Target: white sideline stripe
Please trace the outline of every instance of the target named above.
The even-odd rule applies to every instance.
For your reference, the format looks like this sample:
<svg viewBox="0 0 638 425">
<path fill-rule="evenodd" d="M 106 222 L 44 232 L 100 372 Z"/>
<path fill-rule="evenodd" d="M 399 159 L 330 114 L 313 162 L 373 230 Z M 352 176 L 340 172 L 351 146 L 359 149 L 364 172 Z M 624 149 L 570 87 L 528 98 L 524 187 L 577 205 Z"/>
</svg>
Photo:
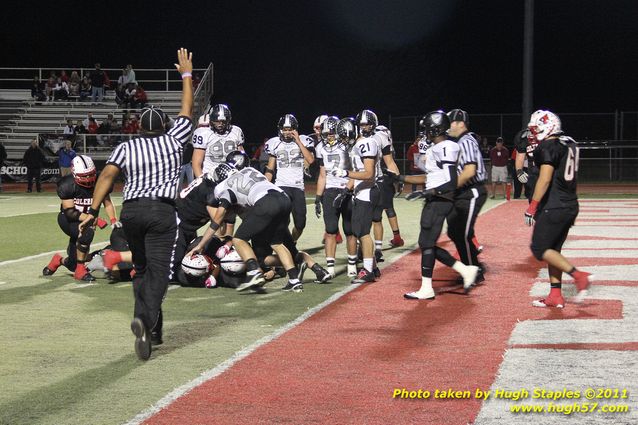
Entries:
<svg viewBox="0 0 638 425">
<path fill-rule="evenodd" d="M 0 285 L 3 285 L 7 283 L 8 282 L 3 281 L 1 283 L 0 281 Z"/>
<path fill-rule="evenodd" d="M 41 257 L 55 254 L 56 253 L 63 252 L 67 249 L 61 249 L 25 257 L 20 258 L 11 260 L 8 260 L 0 262 L 0 267 L 3 266 L 33 259 L 39 258 Z M 96 248 L 106 246 L 111 242 L 106 242 L 100 242 L 91 245 Z"/>
<path fill-rule="evenodd" d="M 279 337 L 303 322 L 321 310 L 361 285 L 348 285 L 342 290 L 318 305 L 312 308 L 291 322 L 278 329 L 273 333 L 262 338 L 245 348 L 235 353 L 228 359 L 214 368 L 204 372 L 198 377 L 175 389 L 161 399 L 154 405 L 137 415 L 124 425 L 138 425 L 172 404 L 176 400 L 185 395 L 197 387 L 210 380 L 218 376 L 262 346 L 275 340 Z M 405 256 L 413 252 L 414 249 L 403 252 L 390 262 L 385 263 L 384 268 L 391 264 L 398 261 Z M 494 204 L 488 208 L 481 209 L 481 215 L 505 202 L 505 201 Z"/>
</svg>

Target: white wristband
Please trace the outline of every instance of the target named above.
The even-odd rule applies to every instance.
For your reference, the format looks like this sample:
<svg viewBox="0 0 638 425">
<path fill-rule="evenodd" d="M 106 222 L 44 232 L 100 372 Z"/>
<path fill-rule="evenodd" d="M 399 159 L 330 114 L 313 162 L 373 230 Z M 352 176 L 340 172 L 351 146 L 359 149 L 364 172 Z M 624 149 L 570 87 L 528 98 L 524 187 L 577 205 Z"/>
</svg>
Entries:
<svg viewBox="0 0 638 425">
<path fill-rule="evenodd" d="M 182 79 L 186 78 L 187 77 L 191 77 L 192 79 L 192 74 L 189 72 L 185 72 L 181 74 Z"/>
</svg>

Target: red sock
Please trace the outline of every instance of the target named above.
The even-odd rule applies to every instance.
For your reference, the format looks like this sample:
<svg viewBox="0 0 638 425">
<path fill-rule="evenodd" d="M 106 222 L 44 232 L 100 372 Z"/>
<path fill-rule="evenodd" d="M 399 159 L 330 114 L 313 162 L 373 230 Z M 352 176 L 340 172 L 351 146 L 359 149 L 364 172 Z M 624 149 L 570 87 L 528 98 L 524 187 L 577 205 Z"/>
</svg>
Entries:
<svg viewBox="0 0 638 425">
<path fill-rule="evenodd" d="M 81 280 L 88 272 L 84 263 L 78 263 L 75 270 L 74 274 L 74 278 L 78 280 Z"/>
<path fill-rule="evenodd" d="M 62 265 L 63 257 L 60 255 L 56 253 L 53 257 L 50 262 L 47 266 L 47 268 L 54 272 Z"/>
<path fill-rule="evenodd" d="M 511 197 L 511 191 L 512 185 L 511 183 L 507 183 L 506 186 L 506 199 L 509 201 Z"/>
<path fill-rule="evenodd" d="M 550 290 L 550 297 L 553 296 L 562 296 L 561 289 L 560 287 L 551 287 Z"/>
</svg>

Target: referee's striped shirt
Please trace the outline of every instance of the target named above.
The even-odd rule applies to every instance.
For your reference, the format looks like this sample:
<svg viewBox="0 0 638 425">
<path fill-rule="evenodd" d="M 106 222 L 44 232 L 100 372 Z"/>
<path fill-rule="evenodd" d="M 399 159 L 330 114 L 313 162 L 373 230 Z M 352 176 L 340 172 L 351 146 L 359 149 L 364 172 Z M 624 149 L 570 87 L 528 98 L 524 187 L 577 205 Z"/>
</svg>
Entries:
<svg viewBox="0 0 638 425">
<path fill-rule="evenodd" d="M 190 139 L 192 123 L 189 117 L 180 116 L 176 119 L 172 128 L 165 134 L 153 137 L 139 137 L 118 145 L 109 158 L 106 164 L 112 164 L 118 167 L 125 175 L 125 183 L 123 197 L 124 201 L 138 198 L 157 197 L 175 199 L 177 195 L 178 182 L 184 146 Z"/>
<path fill-rule="evenodd" d="M 458 142 L 460 149 L 460 154 L 457 166 L 458 175 L 460 175 L 465 165 L 470 164 L 476 164 L 476 173 L 464 186 L 464 187 L 484 184 L 487 178 L 487 175 L 482 155 L 480 150 L 477 135 L 471 132 L 466 132 L 459 137 Z"/>
</svg>

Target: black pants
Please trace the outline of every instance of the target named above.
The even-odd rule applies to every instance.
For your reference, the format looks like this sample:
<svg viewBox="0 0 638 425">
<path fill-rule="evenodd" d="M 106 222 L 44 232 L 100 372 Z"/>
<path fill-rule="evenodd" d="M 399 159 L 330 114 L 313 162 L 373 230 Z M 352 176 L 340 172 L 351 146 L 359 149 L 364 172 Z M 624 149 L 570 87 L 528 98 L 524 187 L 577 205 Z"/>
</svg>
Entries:
<svg viewBox="0 0 638 425">
<path fill-rule="evenodd" d="M 302 189 L 282 186 L 281 188 L 288 197 L 290 198 L 292 206 L 292 215 L 294 227 L 299 231 L 303 231 L 306 226 L 306 220 L 307 210 L 304 191 Z"/>
<path fill-rule="evenodd" d="M 87 227 L 81 237 L 79 234 L 79 221 L 70 222 L 64 213 L 60 212 L 58 215 L 58 224 L 61 229 L 69 238 L 68 246 L 66 251 L 68 260 L 66 260 L 64 265 L 71 271 L 75 271 L 77 263 L 77 249 L 89 253 L 90 245 L 94 237 L 94 231 L 91 227 Z"/>
<path fill-rule="evenodd" d="M 161 304 L 166 293 L 172 272 L 172 264 L 174 260 L 174 251 L 178 233 L 176 209 L 175 205 L 148 198 L 140 198 L 124 202 L 120 219 L 131 250 L 136 272 L 133 282 L 135 302 L 134 316 L 141 319 L 148 329 L 161 333 Z"/>
<path fill-rule="evenodd" d="M 532 240 L 530 248 L 536 259 L 541 260 L 545 251 L 552 249 L 560 252 L 569 232 L 570 228 L 573 226 L 579 211 L 576 204 L 573 208 L 540 209 L 535 216 L 536 221 L 532 236 Z"/>
<path fill-rule="evenodd" d="M 348 236 L 352 235 L 352 197 L 350 196 L 344 200 L 340 209 L 335 208 L 333 204 L 335 199 L 343 190 L 338 188 L 328 188 L 324 191 L 322 204 L 323 208 L 323 215 L 326 233 L 336 235 L 339 230 L 339 218 L 341 215 L 343 231 L 345 235 Z"/>
<path fill-rule="evenodd" d="M 448 223 L 448 235 L 454 243 L 462 262 L 467 265 L 478 265 L 478 252 L 472 240 L 474 236 L 474 227 L 477 217 L 487 198 L 487 193 L 484 185 L 478 185 L 475 187 L 459 191 L 455 196 L 454 205 L 454 209 L 447 219 Z"/>
<path fill-rule="evenodd" d="M 35 179 L 37 192 L 41 192 L 41 169 L 39 168 L 27 168 L 28 191 L 32 191 L 33 183 L 33 179 Z"/>
</svg>

